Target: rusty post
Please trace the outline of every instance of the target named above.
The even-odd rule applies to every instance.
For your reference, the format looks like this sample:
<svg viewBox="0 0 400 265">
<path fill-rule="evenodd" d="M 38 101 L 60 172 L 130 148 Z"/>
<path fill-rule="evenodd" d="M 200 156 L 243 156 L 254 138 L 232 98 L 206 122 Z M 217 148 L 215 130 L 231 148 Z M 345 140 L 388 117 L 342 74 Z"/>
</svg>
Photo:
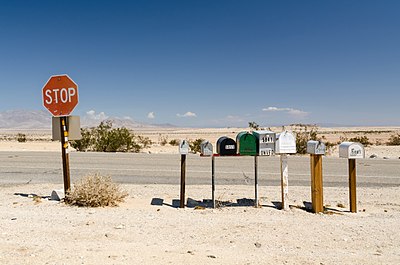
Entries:
<svg viewBox="0 0 400 265">
<path fill-rule="evenodd" d="M 64 189 L 65 195 L 67 195 L 70 190 L 70 178 L 69 157 L 69 151 L 68 147 L 69 145 L 68 138 L 67 117 L 63 116 L 64 117 L 60 117 L 61 140 L 62 160 L 63 167 L 63 171 Z"/>
<path fill-rule="evenodd" d="M 180 208 L 184 208 L 185 206 L 185 186 L 186 168 L 186 154 L 182 154 L 181 157 L 181 177 L 180 202 Z"/>
<path fill-rule="evenodd" d="M 349 159 L 349 190 L 350 208 L 350 212 L 355 213 L 357 212 L 357 207 L 356 188 L 356 159 Z"/>
</svg>

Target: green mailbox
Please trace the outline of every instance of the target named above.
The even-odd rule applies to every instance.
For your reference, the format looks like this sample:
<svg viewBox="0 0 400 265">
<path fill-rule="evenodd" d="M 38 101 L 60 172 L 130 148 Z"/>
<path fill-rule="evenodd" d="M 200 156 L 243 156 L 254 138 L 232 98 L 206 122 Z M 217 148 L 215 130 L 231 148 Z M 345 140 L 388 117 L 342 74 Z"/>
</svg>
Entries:
<svg viewBox="0 0 400 265">
<path fill-rule="evenodd" d="M 253 156 L 257 155 L 257 144 L 256 137 L 253 135 L 247 132 L 241 132 L 237 135 L 236 139 L 238 154 L 243 155 Z"/>
</svg>

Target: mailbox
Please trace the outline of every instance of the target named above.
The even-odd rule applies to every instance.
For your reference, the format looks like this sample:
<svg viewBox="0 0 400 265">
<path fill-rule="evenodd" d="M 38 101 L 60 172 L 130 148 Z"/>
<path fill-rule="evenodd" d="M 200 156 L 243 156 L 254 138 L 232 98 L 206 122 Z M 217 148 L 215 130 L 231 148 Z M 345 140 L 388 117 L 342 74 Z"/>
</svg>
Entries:
<svg viewBox="0 0 400 265">
<path fill-rule="evenodd" d="M 354 159 L 363 158 L 365 157 L 365 153 L 363 145 L 359 143 L 353 142 L 342 142 L 339 146 L 339 157 L 343 158 Z"/>
<path fill-rule="evenodd" d="M 257 151 L 258 155 L 265 156 L 270 156 L 274 154 L 275 150 L 276 135 L 275 132 L 264 130 L 260 130 L 258 131 L 253 131 L 253 135 L 256 137 Z"/>
<path fill-rule="evenodd" d="M 213 148 L 212 144 L 208 141 L 207 142 L 206 140 L 202 142 L 200 146 L 201 150 L 201 155 L 204 156 L 212 156 L 213 154 Z"/>
<path fill-rule="evenodd" d="M 254 135 L 247 132 L 241 132 L 237 135 L 236 140 L 238 153 L 241 155 L 248 155 L 252 156 L 257 155 L 257 150 L 256 139 Z"/>
<path fill-rule="evenodd" d="M 220 137 L 217 142 L 217 153 L 221 155 L 221 156 L 228 155 L 236 155 L 237 151 L 237 148 L 235 140 L 232 139 L 224 136 L 225 137 Z"/>
<path fill-rule="evenodd" d="M 296 153 L 296 143 L 294 135 L 290 132 L 289 131 L 285 131 L 276 135 L 275 152 L 277 154 L 287 154 Z"/>
<path fill-rule="evenodd" d="M 326 149 L 326 147 L 324 143 L 320 141 L 311 140 L 307 142 L 307 153 L 317 155 L 325 155 Z"/>
<path fill-rule="evenodd" d="M 179 153 L 183 155 L 187 155 L 189 152 L 189 142 L 186 140 L 181 140 L 179 146 Z"/>
</svg>

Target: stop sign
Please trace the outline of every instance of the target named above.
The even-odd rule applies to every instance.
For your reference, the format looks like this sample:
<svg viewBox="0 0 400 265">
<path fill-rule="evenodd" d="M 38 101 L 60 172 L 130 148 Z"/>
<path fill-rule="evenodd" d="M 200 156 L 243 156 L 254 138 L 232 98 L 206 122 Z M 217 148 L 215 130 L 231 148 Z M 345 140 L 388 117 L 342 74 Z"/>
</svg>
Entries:
<svg viewBox="0 0 400 265">
<path fill-rule="evenodd" d="M 57 75 L 55 76 L 51 76 L 45 85 L 42 90 L 43 100 L 43 106 L 51 112 L 53 116 L 67 116 L 71 114 L 71 113 L 78 103 L 78 87 L 76 83 L 67 75 Z"/>
</svg>

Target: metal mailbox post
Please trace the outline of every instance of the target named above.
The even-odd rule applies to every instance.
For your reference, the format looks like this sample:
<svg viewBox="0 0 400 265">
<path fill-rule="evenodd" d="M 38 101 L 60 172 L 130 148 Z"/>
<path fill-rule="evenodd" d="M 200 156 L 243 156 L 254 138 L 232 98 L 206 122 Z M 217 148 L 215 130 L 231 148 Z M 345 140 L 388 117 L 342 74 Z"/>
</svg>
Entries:
<svg viewBox="0 0 400 265">
<path fill-rule="evenodd" d="M 211 143 L 209 141 L 205 140 L 201 143 L 200 147 L 201 151 L 201 156 L 206 156 L 204 157 L 211 156 L 211 162 L 212 180 L 212 206 L 214 209 L 216 205 L 215 204 L 215 159 L 213 153 L 213 147 Z"/>
<path fill-rule="evenodd" d="M 276 135 L 275 152 L 276 154 L 280 154 L 281 170 L 281 175 L 282 205 L 281 209 L 285 210 L 289 210 L 288 197 L 288 158 L 287 154 L 292 154 L 296 153 L 296 143 L 294 135 L 288 131 L 283 132 Z"/>
<path fill-rule="evenodd" d="M 361 159 L 365 158 L 365 151 L 363 145 L 359 143 L 351 142 L 342 142 L 339 146 L 339 157 L 348 159 L 349 175 L 349 189 L 350 211 L 356 214 L 357 210 L 357 206 L 356 187 L 356 159 Z"/>
<path fill-rule="evenodd" d="M 179 152 L 181 155 L 181 176 L 180 195 L 180 208 L 184 208 L 185 206 L 185 187 L 186 167 L 186 156 L 189 152 L 189 144 L 187 140 L 182 140 L 179 145 Z"/>
<path fill-rule="evenodd" d="M 325 155 L 326 147 L 323 142 L 311 140 L 307 142 L 307 151 L 310 155 L 311 175 L 311 189 L 312 207 L 312 211 L 315 213 L 324 212 L 323 199 L 323 188 L 322 165 L 322 156 Z"/>
</svg>

